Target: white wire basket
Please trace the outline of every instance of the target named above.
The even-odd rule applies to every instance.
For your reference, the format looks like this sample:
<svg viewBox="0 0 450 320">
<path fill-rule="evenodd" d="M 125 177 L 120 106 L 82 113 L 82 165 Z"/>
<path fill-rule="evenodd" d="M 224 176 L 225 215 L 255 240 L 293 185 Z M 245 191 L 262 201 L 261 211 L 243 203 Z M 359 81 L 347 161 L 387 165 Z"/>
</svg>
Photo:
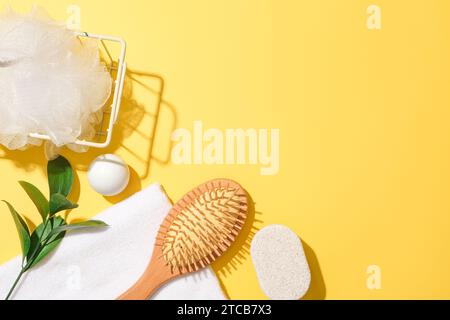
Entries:
<svg viewBox="0 0 450 320">
<path fill-rule="evenodd" d="M 99 148 L 105 148 L 110 145 L 114 126 L 117 121 L 120 109 L 123 91 L 125 75 L 127 66 L 125 61 L 126 49 L 126 43 L 122 38 L 113 36 L 105 35 L 93 34 L 85 32 L 80 32 L 76 35 L 81 38 L 85 37 L 86 38 L 97 39 L 99 42 L 100 48 L 103 52 L 106 65 L 113 79 L 112 97 L 108 100 L 107 105 L 104 106 L 103 113 L 99 122 L 96 134 L 92 141 L 84 140 L 76 140 L 75 144 L 81 146 Z M 114 43 L 120 46 L 117 57 L 113 57 L 108 47 L 108 43 Z M 36 133 L 32 133 L 28 136 L 37 139 L 49 141 L 52 139 L 47 135 Z"/>
</svg>

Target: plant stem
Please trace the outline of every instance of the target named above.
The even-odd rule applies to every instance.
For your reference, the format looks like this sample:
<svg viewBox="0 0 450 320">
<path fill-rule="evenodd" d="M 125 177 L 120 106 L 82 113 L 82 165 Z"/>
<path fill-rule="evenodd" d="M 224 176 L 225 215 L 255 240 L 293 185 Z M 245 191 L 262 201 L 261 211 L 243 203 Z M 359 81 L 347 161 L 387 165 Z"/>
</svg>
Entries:
<svg viewBox="0 0 450 320">
<path fill-rule="evenodd" d="M 51 237 L 46 237 L 44 241 L 41 244 L 41 246 L 39 250 L 35 251 L 35 252 L 27 262 L 25 267 L 25 271 L 29 269 L 31 265 L 32 265 L 39 255 L 39 254 L 41 251 L 40 250 L 46 246 Z"/>
<path fill-rule="evenodd" d="M 22 264 L 22 268 L 18 276 L 14 282 L 5 299 L 6 300 L 8 300 L 12 294 L 19 281 L 23 275 L 28 269 L 29 267 L 34 261 L 37 257 L 40 251 L 41 250 L 37 249 L 33 253 L 30 259 L 24 267 L 23 264 L 24 259 L 23 257 Z M 52 237 L 48 236 L 44 239 L 40 239 L 41 245 L 42 247 L 41 248 L 45 246 L 50 238 Z M 43 234 L 44 233 L 47 226 L 48 220 L 45 222 Z"/>
<path fill-rule="evenodd" d="M 13 284 L 6 297 L 5 300 L 9 300 L 9 299 L 18 283 L 22 276 L 25 272 L 26 271 L 22 268 L 18 276 Z"/>
<path fill-rule="evenodd" d="M 30 259 L 27 259 L 27 262 L 24 268 L 22 269 L 28 270 L 28 268 L 35 259 L 39 253 L 43 246 L 42 244 L 43 240 L 43 237 L 49 221 L 51 220 L 47 218 L 44 224 L 42 233 L 39 239 L 39 246 L 36 246 L 36 247 L 33 252 L 30 256 Z M 22 258 L 25 259 L 25 257 Z"/>
</svg>

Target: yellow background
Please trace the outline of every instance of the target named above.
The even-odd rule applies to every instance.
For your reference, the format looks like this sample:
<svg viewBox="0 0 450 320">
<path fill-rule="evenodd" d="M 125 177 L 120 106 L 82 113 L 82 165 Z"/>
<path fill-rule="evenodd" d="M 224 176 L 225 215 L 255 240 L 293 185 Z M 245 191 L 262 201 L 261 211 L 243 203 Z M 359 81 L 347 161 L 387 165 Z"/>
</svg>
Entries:
<svg viewBox="0 0 450 320">
<path fill-rule="evenodd" d="M 12 7 L 22 12 L 29 11 L 33 2 L 42 5 L 55 18 L 66 20 L 68 4 L 81 6 L 81 26 L 85 31 L 123 36 L 128 44 L 127 62 L 133 71 L 127 79 L 127 95 L 111 148 L 103 151 L 121 154 L 134 169 L 132 183 L 126 193 L 112 199 L 106 199 L 91 190 L 86 179 L 86 167 L 99 152 L 94 150 L 82 156 L 63 152 L 77 168 L 79 188 L 74 188 L 80 207 L 71 214 L 71 218 L 90 217 L 131 193 L 156 181 L 161 182 L 172 199 L 176 200 L 191 188 L 209 178 L 226 177 L 237 179 L 248 191 L 257 205 L 253 225 L 244 232 L 249 235 L 267 224 L 280 223 L 289 226 L 304 240 L 313 275 L 313 283 L 308 297 L 317 299 L 450 298 L 450 216 L 450 40 L 450 2 L 446 0 L 371 0 L 285 0 L 281 1 L 247 0 L 171 0 L 157 1 L 137 0 L 81 1 L 51 0 L 13 1 Z M 174 165 L 167 161 L 172 127 L 192 128 L 193 120 L 202 120 L 205 128 L 279 128 L 281 133 L 280 173 L 274 176 L 260 176 L 258 166 L 192 166 Z M 0 153 L 0 198 L 8 200 L 33 221 L 39 220 L 34 208 L 16 181 L 24 179 L 46 189 L 45 159 L 41 148 L 22 152 L 8 152 L 2 149 Z M 248 239 L 240 239 L 238 246 L 214 266 L 232 299 L 263 299 L 248 252 Z M 7 261 L 20 252 L 16 230 L 6 208 L 0 208 L 0 262 Z M 373 2 L 382 9 L 382 30 L 368 30 L 366 9 Z M 382 289 L 368 291 L 366 269 L 371 264 L 379 265 L 382 272 Z M 162 98 L 155 139 L 151 139 L 154 109 L 161 94 Z M 148 151 L 152 140 L 153 146 L 150 159 Z"/>
</svg>

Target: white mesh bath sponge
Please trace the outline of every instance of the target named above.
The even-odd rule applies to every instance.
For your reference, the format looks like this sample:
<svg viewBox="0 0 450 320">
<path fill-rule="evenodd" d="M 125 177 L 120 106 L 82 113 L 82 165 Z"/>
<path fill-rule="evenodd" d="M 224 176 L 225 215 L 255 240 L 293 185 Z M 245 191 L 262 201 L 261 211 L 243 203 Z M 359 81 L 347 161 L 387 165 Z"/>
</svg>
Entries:
<svg viewBox="0 0 450 320">
<path fill-rule="evenodd" d="M 254 237 L 251 244 L 251 256 L 259 281 L 260 287 L 269 298 L 275 300 L 292 300 L 299 299 L 304 296 L 309 287 L 311 279 L 310 271 L 300 238 L 290 228 L 280 225 L 270 225 L 259 231 Z"/>
<path fill-rule="evenodd" d="M 32 144 L 37 145 L 40 141 L 27 137 L 31 132 L 48 135 L 54 145 L 58 147 L 73 143 L 79 138 L 89 139 L 95 134 L 94 127 L 98 120 L 98 116 L 111 93 L 112 79 L 105 66 L 100 60 L 97 42 L 93 40 L 80 40 L 73 31 L 68 30 L 64 25 L 49 18 L 42 9 L 34 8 L 29 15 L 20 15 L 8 10 L 0 16 L 0 143 L 10 149 L 20 149 Z"/>
</svg>

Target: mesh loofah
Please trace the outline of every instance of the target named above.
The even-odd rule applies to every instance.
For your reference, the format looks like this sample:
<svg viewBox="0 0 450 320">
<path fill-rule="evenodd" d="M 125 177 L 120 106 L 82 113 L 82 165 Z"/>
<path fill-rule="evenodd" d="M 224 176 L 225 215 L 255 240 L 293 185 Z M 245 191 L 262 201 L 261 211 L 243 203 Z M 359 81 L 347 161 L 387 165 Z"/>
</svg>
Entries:
<svg viewBox="0 0 450 320">
<path fill-rule="evenodd" d="M 94 127 L 98 122 L 103 107 L 111 93 L 112 79 L 105 66 L 100 60 L 98 46 L 96 40 L 80 40 L 73 31 L 68 30 L 64 25 L 49 18 L 42 9 L 34 8 L 29 15 L 20 15 L 8 10 L 0 16 L 0 143 L 10 149 L 23 149 L 30 145 L 39 145 L 41 141 L 29 137 L 30 132 L 48 135 L 55 147 L 73 144 L 78 138 L 89 139 L 95 135 Z M 86 151 L 72 146 L 75 151 Z"/>
</svg>

